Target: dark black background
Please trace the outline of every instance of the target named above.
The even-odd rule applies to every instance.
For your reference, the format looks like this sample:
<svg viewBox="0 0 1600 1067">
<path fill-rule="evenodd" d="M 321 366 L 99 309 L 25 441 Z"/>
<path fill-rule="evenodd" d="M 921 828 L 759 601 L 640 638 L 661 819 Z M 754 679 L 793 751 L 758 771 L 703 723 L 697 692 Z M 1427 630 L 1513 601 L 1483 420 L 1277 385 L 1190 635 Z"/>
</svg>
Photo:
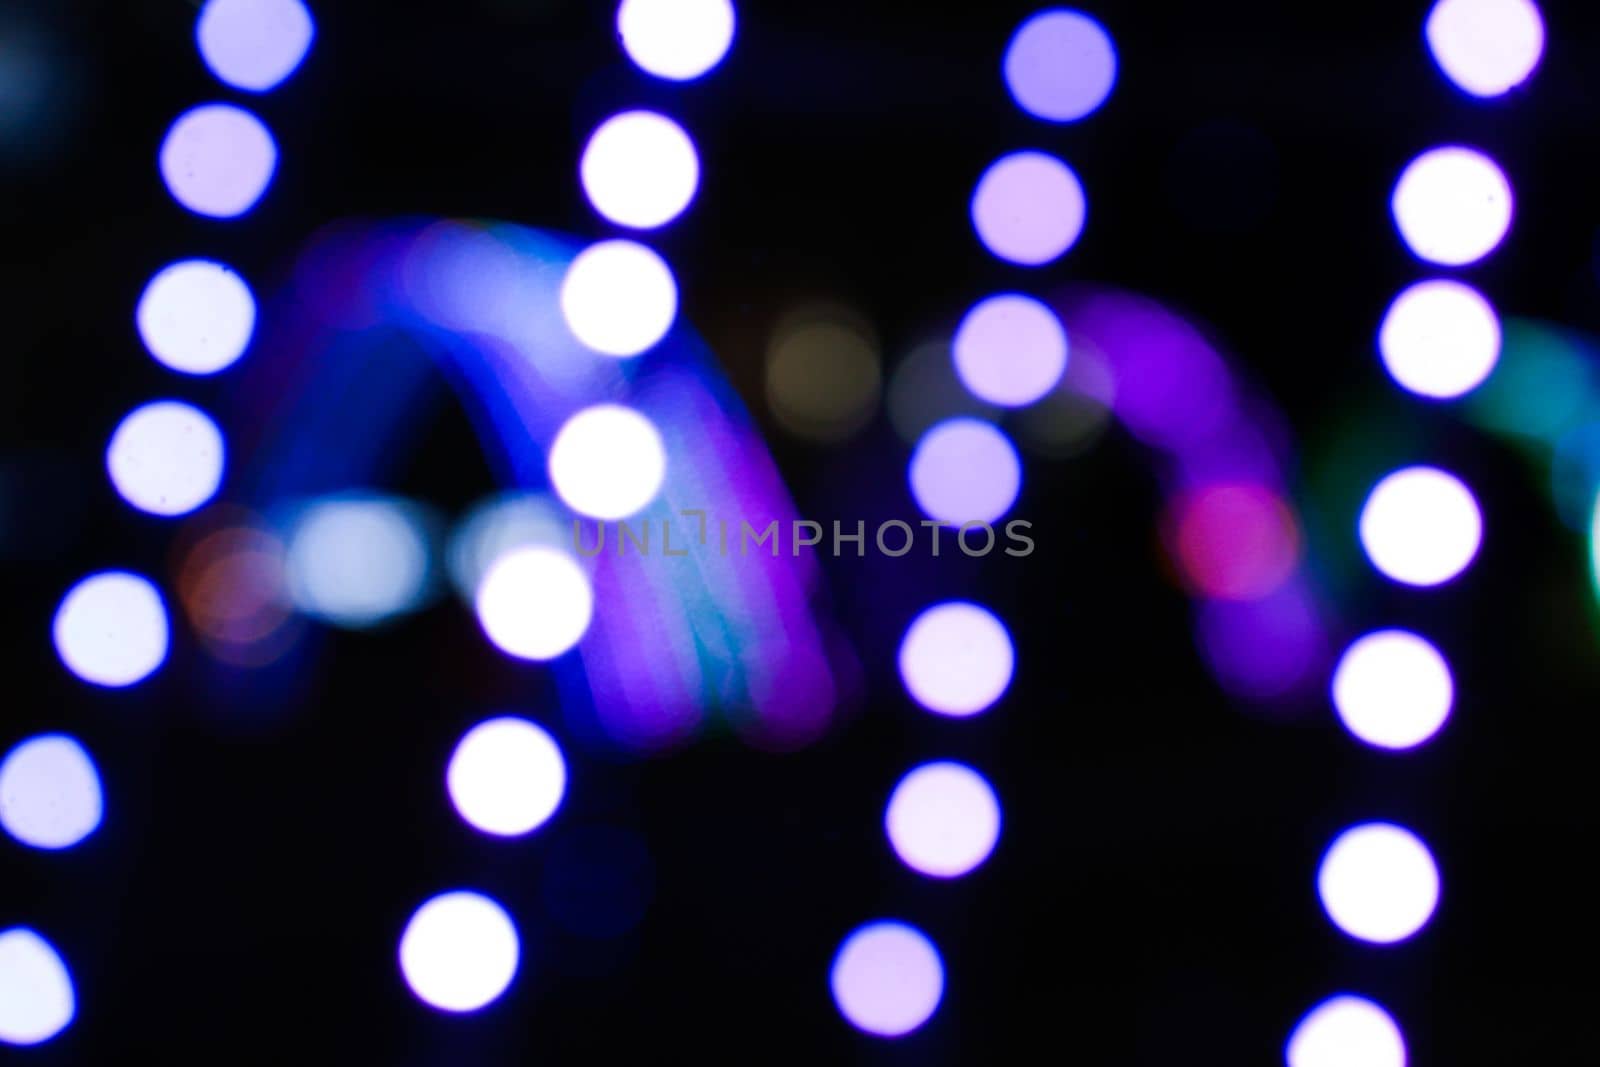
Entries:
<svg viewBox="0 0 1600 1067">
<path fill-rule="evenodd" d="M 1546 5 L 1550 49 L 1530 88 L 1488 105 L 1466 101 L 1439 77 L 1420 39 L 1426 4 L 1094 3 L 1122 57 L 1117 89 L 1100 113 L 1068 128 L 1028 120 L 1004 94 L 999 56 L 1030 3 L 746 2 L 732 57 L 703 82 L 668 88 L 632 71 L 611 38 L 610 6 L 551 0 L 316 4 L 320 38 L 304 71 L 259 104 L 283 151 L 274 188 L 246 221 L 208 224 L 173 206 L 153 166 L 161 134 L 177 112 L 222 93 L 194 54 L 190 4 L 63 3 L 8 7 L 54 42 L 64 74 L 52 136 L 4 164 L 0 285 L 0 518 L 9 638 L 0 646 L 0 745 L 44 729 L 70 729 L 96 753 L 107 785 L 106 824 L 80 849 L 48 855 L 0 841 L 0 920 L 46 930 L 74 968 L 80 1016 L 59 1040 L 15 1057 L 49 1064 L 157 1061 L 456 1063 L 727 1062 L 1267 1064 L 1301 1013 L 1330 992 L 1362 991 L 1394 1011 L 1418 1064 L 1591 1063 L 1597 917 L 1592 882 L 1595 629 L 1582 540 L 1557 525 L 1541 477 L 1497 443 L 1391 389 L 1372 350 L 1376 322 L 1394 291 L 1422 274 L 1388 224 L 1388 190 L 1410 156 L 1444 140 L 1481 144 L 1504 162 L 1520 197 L 1514 236 L 1474 277 L 1506 311 L 1594 327 L 1599 25 L 1585 4 Z M 929 596 L 982 595 L 1013 625 L 1020 671 L 1004 702 L 976 721 L 939 721 L 913 708 L 893 676 L 893 633 L 856 633 L 867 675 L 863 706 L 817 747 L 777 757 L 716 736 L 667 759 L 621 764 L 574 754 L 574 787 L 551 829 L 518 844 L 475 837 L 451 813 L 440 779 L 453 740 L 488 710 L 527 706 L 538 675 L 495 656 L 454 603 L 372 634 L 336 636 L 303 700 L 242 725 L 193 675 L 201 654 L 181 632 L 167 669 L 131 693 L 91 692 L 58 666 L 47 625 L 61 592 L 86 568 L 119 564 L 165 575 L 171 526 L 120 507 L 98 467 L 106 433 L 129 406 L 175 383 L 139 350 L 131 309 L 151 271 L 180 254 L 228 257 L 269 293 L 310 231 L 343 215 L 427 214 L 496 217 L 583 234 L 602 233 L 574 179 L 581 140 L 610 108 L 647 102 L 682 115 L 701 145 L 706 176 L 693 210 L 662 239 L 685 288 L 685 307 L 760 420 L 762 340 L 797 298 L 840 297 L 870 313 L 893 359 L 988 287 L 1098 278 L 1150 293 L 1202 319 L 1288 414 L 1305 467 L 1339 465 L 1341 440 L 1410 440 L 1472 481 L 1488 511 L 1484 555 L 1466 579 L 1434 593 L 1397 592 L 1362 570 L 1330 589 L 1339 636 L 1389 622 L 1424 626 L 1452 654 L 1461 698 L 1442 738 L 1415 755 L 1383 758 L 1349 741 L 1320 700 L 1269 718 L 1225 700 L 1194 653 L 1187 599 L 1166 577 L 1154 528 L 1160 498 L 1147 453 L 1115 432 L 1084 458 L 1030 463 L 1021 504 L 1041 532 L 1036 556 L 953 570 Z M 1441 860 L 1445 896 L 1433 925 L 1408 945 L 1376 950 L 1344 940 L 1321 915 L 1312 880 L 1318 855 L 1338 828 L 1362 817 L 1397 818 L 1423 833 Z M 425 895 L 464 883 L 504 900 L 523 925 L 524 969 L 507 997 L 472 1018 L 435 1015 L 410 998 L 393 960 L 400 927 Z M 965 214 L 972 181 L 998 152 L 1027 145 L 1061 152 L 1085 180 L 1092 213 L 1082 244 L 1041 277 L 1024 279 L 981 253 Z M 937 885 L 905 871 L 884 845 L 879 818 L 891 785 L 915 759 L 971 760 L 997 783 L 1007 819 L 999 851 L 971 878 Z M 840 1020 L 827 995 L 827 966 L 844 933 L 879 915 L 914 921 L 942 947 L 950 984 L 933 1023 L 900 1043 L 862 1038 Z M 541 875 L 565 839 L 599 827 L 637 830 L 650 854 L 645 921 L 622 940 L 580 939 L 550 920 Z M 803 513 L 828 517 L 877 483 L 896 494 L 905 450 L 883 422 L 834 451 L 768 434 Z M 464 418 L 447 410 L 426 427 L 401 489 L 456 513 L 492 487 Z M 1313 562 L 1351 553 L 1351 501 L 1307 497 Z M 834 604 L 846 620 L 893 571 L 838 568 Z M 1260 141 L 1206 138 L 1219 122 L 1256 131 Z"/>
</svg>

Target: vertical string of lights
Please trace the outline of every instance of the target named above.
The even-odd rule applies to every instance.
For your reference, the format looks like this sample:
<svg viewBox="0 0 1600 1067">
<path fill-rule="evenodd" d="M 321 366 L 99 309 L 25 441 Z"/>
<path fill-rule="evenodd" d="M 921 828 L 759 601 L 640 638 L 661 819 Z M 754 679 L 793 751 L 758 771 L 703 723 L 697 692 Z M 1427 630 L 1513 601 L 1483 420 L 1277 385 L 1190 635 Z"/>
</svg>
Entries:
<svg viewBox="0 0 1600 1067">
<path fill-rule="evenodd" d="M 476 1012 L 498 999 L 515 979 L 522 953 L 516 925 L 501 904 L 476 890 L 455 890 L 431 897 L 414 912 L 400 937 L 399 966 L 412 992 L 428 1005 L 446 1012 Z M 682 215 L 698 191 L 700 168 L 695 144 L 677 122 L 653 110 L 628 110 L 609 117 L 591 133 L 577 169 L 591 207 L 609 222 L 631 231 L 655 231 Z M 541 827 L 554 815 L 566 792 L 567 768 L 558 744 L 540 725 L 504 715 L 475 725 L 459 742 L 449 761 L 445 784 L 457 811 L 476 830 L 495 837 L 521 837 Z M 631 238 L 607 238 L 588 245 L 568 266 L 559 289 L 562 318 L 576 339 L 602 358 L 626 359 L 645 354 L 668 334 L 677 316 L 678 290 L 671 268 L 656 251 Z M 548 456 L 551 481 L 575 509 L 602 519 L 624 519 L 647 505 L 659 489 L 667 460 L 660 433 L 645 415 L 622 404 L 601 404 L 579 411 L 562 426 Z M 489 639 L 509 655 L 537 661 L 550 659 L 575 645 L 588 625 L 594 599 L 586 576 L 566 553 L 535 546 L 511 551 L 492 563 L 475 592 L 476 611 Z M 617 34 L 630 60 L 646 74 L 671 82 L 691 82 L 717 67 L 732 46 L 737 18 L 729 0 L 622 0 L 616 15 Z M 572 608 L 559 622 L 529 617 L 526 604 L 554 601 Z M 615 469 L 598 469 L 585 455 L 613 456 Z"/>
<path fill-rule="evenodd" d="M 142 404 L 122 419 L 111 435 L 104 458 L 110 481 L 123 502 L 146 514 L 166 518 L 188 514 L 212 499 L 222 482 L 226 450 L 220 429 L 200 408 L 180 400 L 162 399 Z M 150 677 L 166 660 L 170 623 L 164 597 L 150 579 L 128 570 L 106 570 L 83 577 L 63 597 L 53 619 L 53 643 L 65 667 L 85 683 L 110 690 L 132 687 Z M 150 355 L 166 369 L 198 378 L 222 372 L 242 356 L 253 334 L 256 311 L 250 288 L 233 269 L 216 260 L 193 258 L 172 263 L 156 273 L 140 296 L 135 316 L 138 334 Z M 245 107 L 219 101 L 188 109 L 168 129 L 157 156 L 161 175 L 174 200 L 196 216 L 230 221 L 248 214 L 266 191 L 277 165 L 277 148 L 266 126 Z M 13 838 L 35 848 L 57 850 L 75 846 L 98 827 L 104 809 L 99 774 L 85 749 L 66 734 L 48 734 L 21 743 L 0 763 L 0 821 Z M 312 44 L 315 27 L 301 0 L 208 0 L 196 21 L 196 42 L 207 69 L 228 88 L 247 94 L 266 94 L 296 71 Z M 49 1040 L 70 1024 L 78 1006 L 70 972 L 56 949 L 35 930 L 19 927 L 0 932 L 0 1042 L 27 1046 Z"/>
<path fill-rule="evenodd" d="M 1432 852 L 1416 833 L 1388 821 L 1352 825 L 1337 836 L 1321 858 L 1316 887 L 1327 916 L 1343 934 L 1370 945 L 1389 946 L 1406 941 L 1427 926 L 1437 907 L 1441 880 Z M 1386 579 L 1415 588 L 1439 587 L 1461 575 L 1475 559 L 1482 537 L 1482 519 L 1476 497 L 1456 475 L 1432 465 L 1396 469 L 1379 480 L 1366 498 L 1358 522 L 1359 539 L 1369 561 Z M 1392 300 L 1378 331 L 1378 348 L 1387 373 L 1401 388 L 1427 401 L 1442 402 L 1464 396 L 1486 380 L 1500 355 L 1501 329 L 1494 307 L 1474 287 L 1450 277 L 1434 277 L 1414 283 Z M 1502 243 L 1513 219 L 1513 191 L 1501 168 L 1483 151 L 1454 143 L 1425 150 L 1404 168 L 1392 193 L 1391 208 L 1399 235 L 1416 259 L 1436 267 L 1460 270 L 1480 262 Z M 1334 669 L 1330 691 L 1337 714 L 1353 737 L 1378 750 L 1404 751 L 1426 744 L 1444 726 L 1454 704 L 1455 684 L 1446 658 L 1426 637 L 1392 627 L 1368 633 L 1349 645 Z M 1439 69 L 1459 89 L 1479 102 L 1500 97 L 1526 82 L 1542 58 L 1545 26 L 1531 0 L 1438 0 L 1425 22 L 1425 41 Z M 1401 1029 L 1384 1009 L 1368 998 L 1341 993 L 1316 1006 L 1294 1029 L 1285 1051 L 1289 1067 L 1404 1067 L 1408 1057 Z"/>
<path fill-rule="evenodd" d="M 908 469 L 909 488 L 937 539 L 941 525 L 957 527 L 953 540 L 963 552 L 976 555 L 993 548 L 993 524 L 1009 512 L 1020 493 L 1022 469 L 1016 448 L 1001 428 L 977 418 L 955 417 L 935 424 L 918 439 Z M 1002 810 L 991 784 L 977 770 L 956 761 L 921 763 L 903 776 L 890 793 L 883 824 L 892 850 L 907 867 L 932 879 L 957 879 L 982 865 L 998 844 Z M 990 611 L 975 603 L 948 600 L 925 609 L 910 624 L 899 647 L 898 668 L 909 695 L 925 710 L 944 717 L 966 718 L 986 711 L 1000 699 L 1012 681 L 1016 653 L 1006 625 Z M 979 240 L 992 255 L 1014 266 L 1036 268 L 1055 263 L 1078 241 L 1088 210 L 1082 185 L 1068 164 L 1048 152 L 1021 149 L 996 159 L 979 178 L 969 209 Z M 1010 291 L 982 297 L 965 313 L 952 339 L 953 367 L 966 389 L 981 400 L 1008 410 L 1035 404 L 1056 388 L 1068 366 L 1068 337 L 1054 311 L 1033 296 Z M 939 950 L 923 932 L 904 921 L 881 919 L 863 924 L 845 938 L 832 963 L 831 989 L 839 1011 L 858 1030 L 884 1038 L 909 1034 L 930 1020 L 943 997 L 945 974 Z M 1082 12 L 1054 9 L 1029 17 L 1011 38 L 1002 61 L 1005 82 L 1017 105 L 1034 118 L 1057 124 L 1075 123 L 1101 107 L 1113 88 L 1118 63 L 1106 30 Z M 980 530 L 989 543 L 972 550 L 967 539 Z"/>
</svg>

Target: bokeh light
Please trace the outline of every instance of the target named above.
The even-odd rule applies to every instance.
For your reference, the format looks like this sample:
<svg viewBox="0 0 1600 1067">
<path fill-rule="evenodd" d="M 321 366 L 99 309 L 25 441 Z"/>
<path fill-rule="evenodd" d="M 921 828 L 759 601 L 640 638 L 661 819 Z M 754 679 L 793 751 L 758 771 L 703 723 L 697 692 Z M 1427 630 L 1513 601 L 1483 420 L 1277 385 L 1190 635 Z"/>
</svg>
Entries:
<svg viewBox="0 0 1600 1067">
<path fill-rule="evenodd" d="M 1223 484 L 1207 486 L 1181 497 L 1175 504 L 1175 557 L 1184 578 L 1190 588 L 1206 596 L 1231 600 L 1253 600 L 1266 596 L 1281 586 L 1294 570 L 1299 560 L 1301 537 L 1293 511 L 1283 498 L 1266 486 L 1250 484 Z"/>
<path fill-rule="evenodd" d="M 1432 644 L 1410 631 L 1393 629 L 1371 632 L 1352 643 L 1338 662 L 1332 681 L 1332 698 L 1339 718 L 1352 735 L 1372 746 L 1402 751 L 1423 744 L 1436 734 L 1450 715 L 1454 699 L 1454 686 L 1448 663 Z"/>
<path fill-rule="evenodd" d="M 617 14 L 617 30 L 624 48 L 635 64 L 648 73 L 673 81 L 692 80 L 708 72 L 722 60 L 731 46 L 736 28 L 735 10 L 729 0 L 623 0 Z"/>
<path fill-rule="evenodd" d="M 1479 386 L 1493 369 L 1500 355 L 1502 338 L 1499 319 L 1493 307 L 1476 289 L 1454 280 L 1435 279 L 1414 284 L 1399 295 L 1387 310 L 1379 331 L 1379 348 L 1386 369 L 1396 382 L 1412 393 L 1443 400 L 1460 396 Z"/>
<path fill-rule="evenodd" d="M 898 652 L 898 669 L 909 694 L 924 708 L 939 714 L 963 718 L 983 711 L 997 702 L 1012 680 L 1015 662 L 1014 648 L 1006 627 L 994 614 L 975 604 L 954 600 L 928 608 L 915 619 L 904 636 Z"/>
<path fill-rule="evenodd" d="M 576 512 L 598 519 L 623 519 L 646 507 L 656 496 L 664 480 L 667 460 L 664 442 L 654 424 L 644 414 L 623 405 L 601 403 L 574 414 L 559 430 L 549 451 L 548 470 L 551 483 L 563 501 Z"/>
<path fill-rule="evenodd" d="M 870 326 L 856 313 L 837 305 L 823 304 L 800 308 L 785 315 L 773 331 L 766 353 L 766 395 L 774 415 L 787 431 L 803 438 L 824 443 L 839 443 L 862 429 L 874 416 L 881 389 L 880 357 L 876 338 Z"/>
<path fill-rule="evenodd" d="M 106 452 L 107 473 L 120 496 L 133 507 L 153 515 L 174 516 L 190 513 L 210 500 L 220 487 L 225 467 L 225 448 L 221 432 L 208 415 L 189 405 L 175 401 L 159 401 L 143 405 L 126 416 L 115 429 Z"/>
<path fill-rule="evenodd" d="M 78 742 L 60 733 L 33 737 L 15 746 L 0 763 L 0 824 L 14 839 L 38 849 L 57 850 L 75 846 L 99 826 L 104 808 L 100 778 L 91 757 Z"/>
<path fill-rule="evenodd" d="M 129 572 L 109 571 L 89 576 L 72 587 L 61 602 L 53 621 L 53 640 L 61 660 L 74 675 L 87 682 L 110 688 L 126 687 L 145 679 L 165 661 L 169 640 L 169 617 L 159 591 L 147 580 Z"/>
<path fill-rule="evenodd" d="M 1328 999 L 1311 1010 L 1296 1026 L 1286 1047 L 1285 1054 L 1288 1067 L 1407 1067 L 1407 1053 L 1400 1030 L 1388 1013 L 1372 1001 L 1352 995 L 1340 995 Z"/>
<path fill-rule="evenodd" d="M 254 115 L 233 105 L 210 104 L 192 108 L 177 119 L 169 130 L 160 149 L 159 167 L 170 194 L 189 211 L 215 218 L 233 218 L 247 213 L 259 200 L 272 180 L 277 164 L 277 148 L 269 131 Z"/>
<path fill-rule="evenodd" d="M 218 79 L 237 89 L 262 93 L 279 85 L 297 69 L 310 48 L 315 32 L 312 18 L 301 0 L 207 0 L 196 24 L 197 44 L 206 65 Z"/>
<path fill-rule="evenodd" d="M 32 929 L 14 927 L 0 932 L 0 1042 L 21 1046 L 35 1045 L 53 1038 L 70 1024 L 75 1016 L 76 1001 L 72 979 L 64 960 L 45 939 Z"/>
<path fill-rule="evenodd" d="M 13 2 L 0 11 L 0 102 L 0 169 L 10 172 L 44 170 L 55 164 L 65 146 L 71 143 L 81 127 L 87 86 L 85 66 L 89 58 L 82 49 L 72 47 L 63 32 L 70 25 L 47 17 L 47 9 Z"/>
<path fill-rule="evenodd" d="M 501 906 L 483 894 L 464 890 L 440 894 L 425 902 L 411 917 L 400 940 L 399 961 L 406 982 L 419 999 L 440 1010 L 460 1013 L 480 1010 L 502 995 L 518 971 L 520 944 L 515 924 Z"/>
<path fill-rule="evenodd" d="M 896 435 L 908 445 L 915 445 L 932 426 L 949 418 L 964 416 L 989 421 L 1000 416 L 1001 408 L 979 401 L 961 382 L 955 370 L 950 339 L 930 339 L 917 344 L 894 365 L 885 396 L 885 410 Z"/>
<path fill-rule="evenodd" d="M 567 768 L 558 744 L 542 727 L 523 719 L 507 716 L 481 722 L 462 736 L 451 757 L 446 774 L 447 790 L 462 819 L 483 832 L 499 836 L 521 836 L 547 823 L 559 806 L 566 791 Z"/>
<path fill-rule="evenodd" d="M 677 317 L 678 289 L 670 268 L 655 252 L 635 242 L 619 239 L 599 242 L 586 248 L 571 262 L 561 285 L 560 300 L 563 318 L 574 337 L 596 353 L 616 357 L 635 356 L 648 350 L 664 337 Z"/>
<path fill-rule="evenodd" d="M 832 964 L 830 983 L 835 1004 L 846 1019 L 858 1029 L 877 1036 L 898 1037 L 918 1029 L 934 1014 L 942 997 L 944 986 L 944 968 L 937 949 L 925 935 L 905 923 L 881 920 L 858 928 L 843 942 Z"/>
<path fill-rule="evenodd" d="M 474 598 L 477 617 L 488 638 L 501 650 L 517 658 L 540 661 L 556 658 L 576 645 L 587 630 L 593 615 L 593 592 L 587 575 L 570 553 L 544 546 L 515 549 L 497 560 L 486 573 Z"/>
<path fill-rule="evenodd" d="M 183 550 L 176 569 L 176 594 L 194 631 L 215 658 L 238 666 L 262 666 L 285 652 L 299 631 L 292 621 L 287 579 L 287 551 L 281 539 L 244 513 L 232 513 L 221 523 L 202 530 Z"/>
<path fill-rule="evenodd" d="M 1117 55 L 1108 33 L 1093 19 L 1079 11 L 1056 9 L 1033 15 L 1014 34 L 1004 56 L 1004 79 L 1016 103 L 1036 118 L 1056 122 L 1069 122 L 1082 119 L 1100 107 L 1111 92 L 1117 76 Z"/>
<path fill-rule="evenodd" d="M 994 849 L 1000 832 L 1001 814 L 998 800 L 988 781 L 976 771 L 960 763 L 945 761 L 920 765 L 902 778 L 892 793 L 885 816 L 886 831 L 897 856 L 911 868 L 932 877 L 953 878 L 967 874 L 983 863 Z"/>
<path fill-rule="evenodd" d="M 1425 23 L 1426 41 L 1436 63 L 1452 82 L 1471 96 L 1486 98 L 1502 95 L 1525 82 L 1538 66 L 1544 50 L 1545 29 L 1538 7 L 1529 0 L 1438 0 Z"/>
<path fill-rule="evenodd" d="M 609 221 L 636 229 L 654 229 L 677 218 L 693 199 L 699 184 L 699 158 L 693 142 L 677 123 L 661 114 L 637 109 L 612 116 L 595 129 L 582 153 L 580 163 L 581 182 L 592 206 Z"/>
<path fill-rule="evenodd" d="M 459 594 L 469 601 L 473 600 L 490 566 L 514 549 L 538 546 L 560 548 L 573 544 L 573 524 L 570 516 L 550 494 L 515 491 L 496 495 L 474 506 L 451 533 L 446 554 L 446 562 L 451 582 Z"/>
<path fill-rule="evenodd" d="M 1029 296 L 1012 293 L 986 297 L 971 308 L 960 322 L 952 343 L 953 357 L 959 379 L 980 399 L 1007 407 L 1019 407 L 1036 402 L 1059 383 L 1068 362 L 1068 337 L 1055 313 L 1041 302 Z"/>
<path fill-rule="evenodd" d="M 1484 154 L 1463 146 L 1445 146 L 1422 153 L 1405 168 L 1396 185 L 1391 204 L 1396 225 L 1408 248 L 1420 259 L 1447 266 L 1464 266 L 1482 259 L 1499 245 L 1509 230 L 1514 210 L 1511 186 L 1500 168 Z"/>
<path fill-rule="evenodd" d="M 157 362 L 185 374 L 204 375 L 221 371 L 239 359 L 252 339 L 256 318 L 256 305 L 250 289 L 234 270 L 216 262 L 195 259 L 176 262 L 156 273 L 142 293 L 136 312 L 137 327 L 144 345 Z"/>
<path fill-rule="evenodd" d="M 1332 844 L 1323 857 L 1318 874 L 1318 894 L 1329 917 L 1346 935 L 1374 944 L 1393 944 L 1415 935 L 1435 912 L 1439 895 L 1439 876 L 1435 861 L 1425 844 L 1409 831 L 1389 823 L 1368 823 L 1347 829 Z"/>
<path fill-rule="evenodd" d="M 909 483 L 918 506 L 929 518 L 956 524 L 993 522 L 1011 509 L 1021 489 L 1021 463 L 1015 449 L 1003 432 L 989 423 L 970 418 L 955 418 L 939 423 L 926 432 L 915 447 L 909 468 Z"/>
<path fill-rule="evenodd" d="M 1395 471 L 1381 480 L 1368 496 L 1359 519 L 1359 538 L 1370 561 L 1379 571 L 1395 581 L 1422 587 L 1439 585 L 1459 575 L 1474 559 L 1482 538 L 1482 517 L 1475 497 L 1457 477 L 1436 468 L 1417 466 Z"/>
<path fill-rule="evenodd" d="M 405 501 L 376 495 L 353 494 L 320 499 L 302 508 L 292 519 L 287 538 L 286 580 L 289 597 L 300 612 L 338 627 L 357 629 L 372 627 L 421 606 L 430 590 L 431 564 L 425 519 L 420 509 Z"/>
<path fill-rule="evenodd" d="M 1055 157 L 1039 151 L 1021 151 L 1004 156 L 992 164 L 979 179 L 971 204 L 972 221 L 984 246 L 996 257 L 1024 266 L 1041 266 L 1060 257 L 1076 243 L 1084 227 L 1087 206 L 1085 194 L 1079 179 L 1067 165 Z"/>
</svg>

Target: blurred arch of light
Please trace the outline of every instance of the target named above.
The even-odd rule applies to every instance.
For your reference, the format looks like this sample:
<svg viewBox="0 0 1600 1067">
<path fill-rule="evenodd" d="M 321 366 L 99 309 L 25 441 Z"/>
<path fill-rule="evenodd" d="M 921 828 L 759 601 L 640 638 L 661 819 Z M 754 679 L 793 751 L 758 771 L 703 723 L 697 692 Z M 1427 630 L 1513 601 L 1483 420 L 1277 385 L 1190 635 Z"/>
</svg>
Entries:
<svg viewBox="0 0 1600 1067">
<path fill-rule="evenodd" d="M 1182 576 L 1192 589 L 1205 596 L 1222 600 L 1258 600 L 1273 593 L 1292 575 L 1300 560 L 1301 537 L 1296 517 L 1288 502 L 1273 490 L 1259 484 L 1216 483 L 1187 493 L 1174 500 L 1169 512 L 1171 551 Z"/>
<path fill-rule="evenodd" d="M 70 971 L 58 951 L 40 933 L 25 927 L 13 927 L 0 932 L 0 1043 L 22 1046 L 36 1045 L 52 1039 L 71 1023 L 76 1013 L 76 997 Z"/>
<path fill-rule="evenodd" d="M 1085 401 L 1104 405 L 1126 431 L 1155 452 L 1157 474 L 1167 498 L 1166 545 L 1175 570 L 1195 601 L 1196 642 L 1215 679 L 1232 695 L 1255 705 L 1293 710 L 1321 686 L 1329 660 L 1328 609 L 1301 549 L 1301 522 L 1289 489 L 1293 457 L 1282 416 L 1259 392 L 1234 372 L 1218 349 L 1190 322 L 1150 298 L 1108 286 L 1076 283 L 1059 288 L 1048 301 L 1066 327 L 1074 355 L 1062 387 L 1086 394 Z M 1074 383 L 1071 371 L 1091 353 L 1099 372 L 1089 380 Z M 1236 543 L 1242 529 L 1249 548 Z"/>
<path fill-rule="evenodd" d="M 785 529 L 797 516 L 766 448 L 704 344 L 680 320 L 660 343 L 635 360 L 607 359 L 584 347 L 567 329 L 561 306 L 561 279 L 582 246 L 565 237 L 507 223 L 409 220 L 338 223 L 315 236 L 295 266 L 284 312 L 264 314 L 251 359 L 226 379 L 218 417 L 231 429 L 233 491 L 240 505 L 269 518 L 323 497 L 362 492 L 390 476 L 414 441 L 407 427 L 439 399 L 441 377 L 465 407 L 497 479 L 509 492 L 542 494 L 556 505 L 569 548 L 576 516 L 553 496 L 546 459 L 558 430 L 574 413 L 600 402 L 625 403 L 655 424 L 669 458 L 659 492 L 629 521 L 634 532 L 652 523 L 652 551 L 618 553 L 615 523 L 602 552 L 582 559 L 594 593 L 594 618 L 575 650 L 549 662 L 566 721 L 565 737 L 644 754 L 681 746 L 714 722 L 726 723 L 753 745 L 784 750 L 810 743 L 827 727 L 838 699 L 838 633 L 813 602 L 820 593 L 815 559 L 738 550 L 741 519 L 758 532 L 774 521 Z M 251 693 L 279 693 L 292 686 L 318 645 L 314 626 L 269 666 L 276 688 L 258 671 Z M 583 519 L 582 544 L 591 549 L 599 532 L 595 520 Z M 663 554 L 661 522 L 671 518 L 673 556 Z M 722 522 L 728 523 L 728 555 L 720 553 Z M 707 513 L 703 540 L 699 520 L 684 508 Z"/>
</svg>

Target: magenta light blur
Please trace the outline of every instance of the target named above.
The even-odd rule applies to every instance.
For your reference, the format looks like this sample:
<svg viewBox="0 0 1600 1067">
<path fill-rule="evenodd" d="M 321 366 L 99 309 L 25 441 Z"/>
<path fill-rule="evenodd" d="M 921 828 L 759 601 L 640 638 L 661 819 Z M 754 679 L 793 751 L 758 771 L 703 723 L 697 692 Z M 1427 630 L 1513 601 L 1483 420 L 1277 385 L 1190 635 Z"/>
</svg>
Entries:
<svg viewBox="0 0 1600 1067">
<path fill-rule="evenodd" d="M 1066 369 L 1068 357 L 1068 338 L 1055 312 L 1036 299 L 1015 293 L 987 297 L 970 309 L 961 322 L 952 341 L 953 357 L 960 381 L 979 399 L 1007 407 L 1017 407 L 1037 402 L 1057 385 Z"/>
<path fill-rule="evenodd" d="M 217 218 L 235 218 L 254 208 L 270 183 L 277 165 L 277 148 L 269 131 L 251 112 L 228 104 L 209 104 L 193 108 L 179 117 L 166 134 L 159 155 L 159 169 L 170 194 L 184 207 L 197 214 Z"/>
<path fill-rule="evenodd" d="M 1298 525 L 1288 504 L 1274 491 L 1262 485 L 1213 485 L 1188 494 L 1176 506 L 1175 541 L 1177 561 L 1188 586 L 1215 599 L 1256 600 L 1276 590 L 1289 576 L 1298 562 L 1300 545 Z"/>
<path fill-rule="evenodd" d="M 1076 10 L 1054 9 L 1037 14 L 1025 22 L 1011 39 L 1004 57 L 1004 79 L 1014 99 L 1025 111 L 1037 118 L 1054 122 L 1070 122 L 1082 119 L 1100 107 L 1112 91 L 1117 72 L 1117 56 L 1110 37 L 1097 21 Z"/>
<path fill-rule="evenodd" d="M 891 921 L 879 921 L 861 926 L 845 940 L 835 958 L 830 975 L 831 990 L 839 1011 L 851 1025 L 866 1033 L 883 1037 L 899 1037 L 918 1029 L 934 1014 L 943 995 L 944 969 L 937 949 L 923 933 L 907 924 Z"/>
<path fill-rule="evenodd" d="M 1084 298 L 1072 301 L 1069 312 L 1075 337 L 1086 339 L 1106 355 L 1114 379 L 1114 410 L 1132 434 L 1147 444 L 1184 455 L 1214 442 L 1242 422 L 1231 376 L 1221 357 L 1194 328 L 1153 301 L 1114 291 L 1093 291 Z"/>
<path fill-rule="evenodd" d="M 971 204 L 972 221 L 985 247 L 996 257 L 1024 266 L 1041 266 L 1060 257 L 1077 242 L 1086 220 L 1086 196 L 1076 174 L 1060 159 L 1040 151 L 1022 151 L 1003 156 L 987 169 L 978 182 Z"/>
<path fill-rule="evenodd" d="M 917 444 L 908 470 L 912 493 L 922 511 L 931 518 L 956 524 L 992 522 L 1004 515 L 1015 502 L 1021 486 L 1021 463 L 1015 448 L 1003 432 L 987 422 L 971 418 L 947 419 L 928 430 Z"/>
</svg>

